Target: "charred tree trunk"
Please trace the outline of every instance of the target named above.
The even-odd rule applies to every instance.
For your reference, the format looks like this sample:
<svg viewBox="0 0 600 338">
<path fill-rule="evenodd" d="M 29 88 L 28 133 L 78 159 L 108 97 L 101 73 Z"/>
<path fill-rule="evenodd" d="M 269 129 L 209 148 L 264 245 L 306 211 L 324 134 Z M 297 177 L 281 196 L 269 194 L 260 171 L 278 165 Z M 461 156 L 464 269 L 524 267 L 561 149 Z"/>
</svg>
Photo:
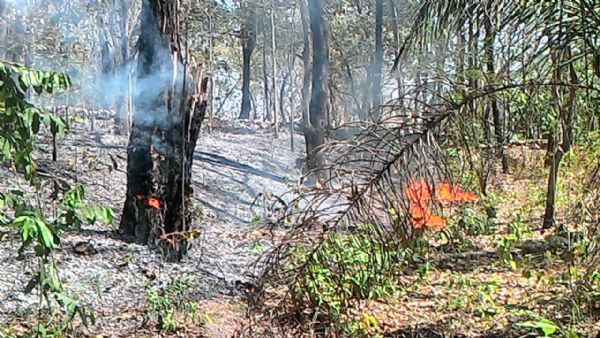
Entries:
<svg viewBox="0 0 600 338">
<path fill-rule="evenodd" d="M 312 70 L 312 90 L 309 110 L 310 118 L 310 125 L 305 132 L 305 137 L 307 150 L 308 168 L 312 170 L 319 168 L 323 163 L 323 157 L 318 148 L 324 143 L 327 103 L 328 77 L 328 60 L 329 56 L 328 45 L 328 33 L 323 8 L 323 0 L 308 0 L 308 5 L 312 38 L 313 63 Z"/>
<path fill-rule="evenodd" d="M 251 57 L 256 45 L 256 29 L 255 14 L 250 8 L 242 26 L 241 33 L 241 39 L 243 58 L 243 66 L 242 99 L 242 105 L 239 117 L 241 119 L 249 119 L 252 106 L 250 89 Z"/>
<path fill-rule="evenodd" d="M 183 63 L 182 51 L 179 42 L 177 2 L 170 0 L 144 0 L 142 4 L 141 31 L 138 45 L 139 53 L 136 106 L 128 149 L 127 192 L 120 229 L 125 236 L 138 243 L 156 245 L 162 249 L 169 260 L 180 260 L 187 251 L 187 239 L 190 233 L 191 214 L 187 210 L 192 191 L 190 186 L 193 155 L 206 107 L 205 95 L 207 79 L 202 79 L 198 85 L 187 76 L 189 70 Z M 196 79 L 202 78 L 198 69 Z"/>
</svg>

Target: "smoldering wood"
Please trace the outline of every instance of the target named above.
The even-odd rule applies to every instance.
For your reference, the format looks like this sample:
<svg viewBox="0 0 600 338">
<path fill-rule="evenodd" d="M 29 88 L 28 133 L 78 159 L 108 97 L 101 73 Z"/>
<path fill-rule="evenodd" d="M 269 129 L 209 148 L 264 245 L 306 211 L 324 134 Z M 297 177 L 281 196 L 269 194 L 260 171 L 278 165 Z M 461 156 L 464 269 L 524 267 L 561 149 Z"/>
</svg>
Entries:
<svg viewBox="0 0 600 338">
<path fill-rule="evenodd" d="M 120 229 L 124 236 L 138 243 L 155 245 L 162 249 L 168 260 L 179 260 L 188 252 L 186 235 L 192 220 L 188 205 L 193 192 L 190 183 L 194 151 L 207 105 L 207 89 L 208 79 L 203 77 L 202 67 L 190 67 L 183 59 L 179 38 L 177 3 L 167 0 L 148 0 L 143 2 L 139 43 L 138 84 L 153 80 L 157 69 L 170 76 L 159 89 L 143 87 L 139 89 L 141 99 L 137 99 L 128 149 L 127 192 Z M 158 201 L 158 205 L 149 203 L 151 199 Z"/>
</svg>

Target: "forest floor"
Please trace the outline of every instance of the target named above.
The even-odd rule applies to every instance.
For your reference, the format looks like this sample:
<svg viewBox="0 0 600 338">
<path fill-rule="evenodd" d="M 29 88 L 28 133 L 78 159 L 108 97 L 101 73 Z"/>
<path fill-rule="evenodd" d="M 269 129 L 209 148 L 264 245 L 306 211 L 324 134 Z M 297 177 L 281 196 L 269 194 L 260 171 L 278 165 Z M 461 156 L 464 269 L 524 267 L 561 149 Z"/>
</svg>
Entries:
<svg viewBox="0 0 600 338">
<path fill-rule="evenodd" d="M 62 239 L 62 248 L 56 256 L 60 274 L 71 294 L 94 309 L 98 321 L 90 328 L 75 328 L 75 337 L 232 337 L 245 321 L 244 292 L 256 276 L 252 263 L 271 245 L 270 234 L 261 225 L 271 214 L 272 195 L 284 193 L 302 175 L 296 164 L 303 150 L 301 137 L 296 138 L 297 151 L 291 152 L 288 134 L 275 140 L 268 130 L 234 122 L 202 135 L 194 163 L 194 195 L 198 202 L 196 209 L 201 237 L 194 241 L 188 258 L 182 263 L 166 263 L 158 253 L 143 246 L 123 242 L 114 234 L 124 200 L 126 183 L 126 137 L 113 134 L 110 120 L 96 120 L 94 133 L 81 118 L 68 135 L 59 141 L 58 162 L 51 162 L 49 145 L 43 146 L 38 161 L 39 170 L 46 175 L 58 177 L 71 185 L 84 184 L 89 201 L 113 208 L 117 216 L 112 226 L 94 225 L 68 231 Z M 533 314 L 553 319 L 562 318 L 558 330 L 575 330 L 583 337 L 595 337 L 599 334 L 600 302 L 584 313 L 578 312 L 580 301 L 572 297 L 577 286 L 570 283 L 578 272 L 567 268 L 561 256 L 572 243 L 561 239 L 552 231 L 542 234 L 539 229 L 544 187 L 539 186 L 541 172 L 530 168 L 542 168 L 542 151 L 520 148 L 511 150 L 513 174 L 509 175 L 494 174 L 489 187 L 497 213 L 493 227 L 481 219 L 481 210 L 474 207 L 462 219 L 470 230 L 452 239 L 452 246 L 434 234 L 430 251 L 423 253 L 423 264 L 410 275 L 399 276 L 403 292 L 387 300 L 356 303 L 355 312 L 358 321 L 364 320 L 369 330 L 390 336 L 431 337 L 505 337 L 515 330 L 514 323 L 531 319 Z M 18 334 L 35 324 L 38 316 L 39 293 L 25 294 L 23 290 L 34 270 L 31 259 L 17 260 L 18 233 L 2 233 L 0 240 L 0 335 Z M 157 304 L 165 300 L 182 305 L 175 317 L 181 322 L 173 334 L 159 333 L 155 317 L 165 315 Z M 26 190 L 26 183 L 8 168 L 1 167 L 0 175 L 3 190 L 18 186 Z M 49 185 L 38 195 L 41 200 L 47 199 L 52 190 Z M 144 315 L 148 315 L 151 321 L 144 326 Z"/>
<path fill-rule="evenodd" d="M 272 133 L 255 125 L 231 124 L 203 134 L 196 150 L 193 172 L 193 188 L 196 201 L 197 227 L 201 233 L 200 238 L 194 240 L 187 259 L 179 264 L 165 262 L 158 253 L 143 246 L 122 242 L 115 234 L 125 196 L 126 182 L 126 137 L 114 135 L 111 120 L 96 120 L 93 133 L 82 119 L 76 118 L 69 133 L 58 142 L 58 162 L 52 162 L 48 140 L 43 141 L 38 163 L 39 169 L 44 175 L 57 177 L 70 185 L 83 184 L 88 201 L 114 209 L 116 218 L 110 227 L 98 224 L 68 231 L 62 238 L 62 248 L 56 256 L 60 274 L 71 295 L 92 307 L 97 317 L 97 323 L 88 329 L 79 331 L 78 335 L 101 337 L 151 337 L 157 335 L 152 324 L 143 326 L 144 309 L 149 309 L 152 296 L 166 294 L 178 287 L 186 288 L 184 297 L 199 300 L 191 303 L 197 318 L 179 329 L 179 336 L 231 337 L 240 324 L 245 310 L 241 299 L 247 286 L 255 277 L 252 264 L 269 244 L 257 223 L 269 217 L 271 197 L 287 191 L 287 183 L 298 179 L 300 171 L 295 165 L 299 152 L 290 151 L 289 135 L 274 139 Z M 17 260 L 18 233 L 0 236 L 0 321 L 16 327 L 22 324 L 23 329 L 35 322 L 39 293 L 26 294 L 22 291 L 34 272 L 33 260 Z M 0 170 L 3 191 L 19 186 L 27 191 L 27 183 L 7 167 Z M 38 195 L 41 200 L 48 199 L 53 189 L 49 185 Z M 303 142 L 296 136 L 297 150 Z"/>
</svg>

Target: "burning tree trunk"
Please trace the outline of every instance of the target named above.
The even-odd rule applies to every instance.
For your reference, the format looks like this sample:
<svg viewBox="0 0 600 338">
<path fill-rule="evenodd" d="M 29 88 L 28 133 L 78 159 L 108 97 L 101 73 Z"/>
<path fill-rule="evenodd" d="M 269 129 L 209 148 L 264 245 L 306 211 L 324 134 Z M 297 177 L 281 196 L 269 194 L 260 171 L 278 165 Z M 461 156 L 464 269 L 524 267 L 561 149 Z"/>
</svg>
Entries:
<svg viewBox="0 0 600 338">
<path fill-rule="evenodd" d="M 207 78 L 196 86 L 187 74 L 192 73 L 183 62 L 182 50 L 179 43 L 178 6 L 175 0 L 144 0 L 142 5 L 141 32 L 138 44 L 139 52 L 136 106 L 128 149 L 127 194 L 120 229 L 124 235 L 139 243 L 157 245 L 163 249 L 169 260 L 180 260 L 187 251 L 187 237 L 192 214 L 187 212 L 192 190 L 190 186 L 193 154 L 206 108 L 205 97 Z M 202 79 L 200 71 L 196 71 L 195 80 Z"/>
</svg>

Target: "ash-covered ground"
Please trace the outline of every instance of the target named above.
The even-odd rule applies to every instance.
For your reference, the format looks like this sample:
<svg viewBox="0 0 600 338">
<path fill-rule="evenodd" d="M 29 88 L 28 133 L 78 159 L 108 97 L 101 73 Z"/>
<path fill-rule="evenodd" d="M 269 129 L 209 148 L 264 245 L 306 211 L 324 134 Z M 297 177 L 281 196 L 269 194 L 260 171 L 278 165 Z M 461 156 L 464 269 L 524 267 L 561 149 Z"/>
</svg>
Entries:
<svg viewBox="0 0 600 338">
<path fill-rule="evenodd" d="M 244 312 L 240 297 L 256 275 L 253 264 L 260 253 L 271 245 L 270 238 L 256 225 L 269 215 L 269 194 L 278 195 L 288 190 L 288 184 L 295 184 L 301 174 L 296 164 L 303 147 L 301 136 L 296 135 L 296 152 L 291 152 L 289 135 L 282 135 L 276 140 L 269 129 L 256 124 L 242 124 L 238 122 L 225 122 L 208 133 L 206 127 L 202 132 L 194 158 L 193 187 L 199 217 L 194 225 L 203 235 L 194 240 L 188 258 L 180 263 L 166 263 L 159 253 L 145 246 L 123 242 L 115 234 L 126 191 L 126 157 L 127 137 L 113 133 L 113 124 L 109 113 L 107 118 L 95 121 L 93 132 L 89 121 L 80 116 L 70 116 L 72 127 L 68 134 L 58 140 L 58 161 L 53 163 L 48 135 L 42 136 L 37 154 L 39 171 L 44 177 L 57 176 L 62 183 L 74 186 L 78 183 L 85 186 L 87 199 L 91 202 L 112 208 L 117 216 L 111 226 L 96 224 L 70 230 L 62 236 L 62 245 L 56 256 L 60 274 L 70 294 L 96 311 L 97 324 L 80 334 L 101 337 L 155 336 L 150 329 L 142 328 L 142 315 L 147 289 L 167 284 L 175 278 L 192 277 L 194 281 L 191 297 L 200 304 L 201 309 L 214 317 L 201 333 L 211 337 L 227 337 L 233 334 Z M 35 269 L 35 259 L 28 257 L 19 261 L 16 254 L 20 244 L 17 232 L 0 235 L 0 322 L 31 319 L 40 302 L 39 293 L 25 294 L 24 288 Z M 2 165 L 0 172 L 2 192 L 17 187 L 30 190 L 19 174 Z M 44 204 L 52 190 L 49 182 L 37 197 Z M 79 253 L 78 248 L 83 244 L 91 251 Z M 194 336 L 201 334 L 192 330 L 182 336 Z"/>
</svg>

